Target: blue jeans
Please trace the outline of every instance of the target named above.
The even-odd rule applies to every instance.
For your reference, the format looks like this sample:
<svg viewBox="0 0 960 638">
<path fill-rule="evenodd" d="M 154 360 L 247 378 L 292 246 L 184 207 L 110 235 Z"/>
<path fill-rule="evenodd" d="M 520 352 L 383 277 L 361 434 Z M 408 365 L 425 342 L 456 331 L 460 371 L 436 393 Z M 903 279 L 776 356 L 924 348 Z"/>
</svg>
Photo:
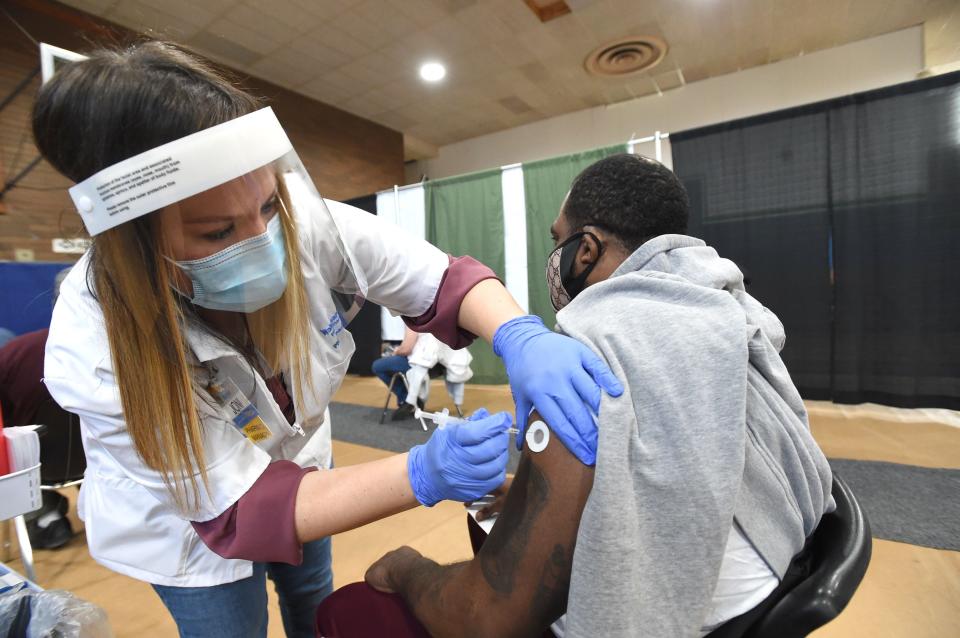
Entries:
<svg viewBox="0 0 960 638">
<path fill-rule="evenodd" d="M 154 589 L 175 620 L 180 636 L 184 638 L 209 638 L 266 637 L 268 624 L 266 576 L 272 580 L 278 595 L 284 629 L 287 636 L 293 638 L 313 638 L 316 607 L 333 590 L 330 538 L 324 538 L 303 545 L 303 562 L 299 567 L 281 563 L 254 563 L 252 576 L 235 582 L 206 587 L 180 587 L 153 585 Z"/>
<path fill-rule="evenodd" d="M 372 370 L 377 377 L 381 379 L 385 385 L 389 386 L 391 377 L 397 372 L 405 372 L 410 369 L 410 365 L 406 356 L 388 356 L 375 360 L 372 366 Z M 406 386 L 403 381 L 399 380 L 393 385 L 393 391 L 397 398 L 398 402 L 398 407 L 405 402 L 407 393 Z"/>
</svg>

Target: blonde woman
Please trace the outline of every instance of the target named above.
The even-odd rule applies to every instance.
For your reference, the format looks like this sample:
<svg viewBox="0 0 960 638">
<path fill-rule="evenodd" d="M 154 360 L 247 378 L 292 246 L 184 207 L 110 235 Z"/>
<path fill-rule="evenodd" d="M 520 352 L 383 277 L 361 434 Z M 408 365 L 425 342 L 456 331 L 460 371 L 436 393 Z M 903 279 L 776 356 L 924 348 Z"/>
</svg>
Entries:
<svg viewBox="0 0 960 638">
<path fill-rule="evenodd" d="M 602 390 L 623 391 L 602 362 L 578 343 L 545 329 L 539 320 L 525 315 L 488 268 L 468 257 L 454 258 L 351 207 L 321 199 L 273 113 L 188 53 L 170 44 L 147 42 L 123 51 L 99 51 L 62 69 L 39 92 L 32 117 L 36 142 L 46 160 L 77 184 L 69 191 L 94 243 L 63 283 L 46 348 L 45 381 L 54 399 L 80 417 L 88 466 L 79 506 L 92 556 L 108 568 L 152 584 L 185 636 L 264 636 L 267 625 L 265 575 L 275 581 L 287 635 L 311 636 L 314 607 L 332 588 L 329 535 L 423 504 L 476 498 L 503 482 L 510 415 L 478 415 L 471 423 L 435 431 L 427 443 L 381 461 L 331 470 L 329 400 L 342 381 L 354 344 L 345 324 L 365 296 L 403 315 L 410 326 L 460 348 L 477 336 L 492 342 L 508 371 L 522 429 L 534 404 L 577 457 L 592 463 L 597 435 L 589 410 L 596 410 Z"/>
</svg>

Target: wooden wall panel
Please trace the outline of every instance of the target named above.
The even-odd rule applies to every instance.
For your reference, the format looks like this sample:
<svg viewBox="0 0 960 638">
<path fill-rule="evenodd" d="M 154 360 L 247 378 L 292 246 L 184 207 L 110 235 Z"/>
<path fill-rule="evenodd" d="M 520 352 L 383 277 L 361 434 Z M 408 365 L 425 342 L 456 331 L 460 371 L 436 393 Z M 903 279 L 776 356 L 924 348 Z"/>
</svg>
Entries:
<svg viewBox="0 0 960 638">
<path fill-rule="evenodd" d="M 274 109 L 321 193 L 326 197 L 342 200 L 375 192 L 403 182 L 403 141 L 401 133 L 255 78 L 243 78 L 244 87 L 265 98 Z M 51 238 L 84 236 L 83 228 L 66 192 L 71 183 L 43 161 L 0 201 L 0 260 L 14 260 L 15 249 L 32 249 L 37 261 L 74 261 L 76 256 L 52 253 Z M 4 2 L 6 9 L 35 39 L 72 50 L 83 51 L 99 44 L 129 42 L 136 34 L 63 5 L 45 0 Z M 38 76 L 0 112 L 0 186 L 15 175 L 38 155 L 30 131 L 30 108 L 40 81 Z M 39 65 L 39 48 L 4 15 L 0 12 L 0 101 Z"/>
</svg>

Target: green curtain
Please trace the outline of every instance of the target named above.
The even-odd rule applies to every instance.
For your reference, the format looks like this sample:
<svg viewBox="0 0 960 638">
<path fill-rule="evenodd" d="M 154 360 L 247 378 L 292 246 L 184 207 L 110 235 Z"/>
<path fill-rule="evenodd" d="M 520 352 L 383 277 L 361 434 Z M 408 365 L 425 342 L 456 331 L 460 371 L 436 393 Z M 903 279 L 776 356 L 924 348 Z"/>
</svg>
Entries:
<svg viewBox="0 0 960 638">
<path fill-rule="evenodd" d="M 491 267 L 501 280 L 505 280 L 503 201 L 500 168 L 444 179 L 428 181 L 425 186 L 427 240 L 443 250 L 455 256 L 468 255 Z M 500 359 L 494 354 L 490 345 L 478 338 L 469 349 L 473 357 L 473 383 L 499 384 L 508 382 L 506 372 Z"/>
<path fill-rule="evenodd" d="M 540 316 L 548 327 L 555 325 L 556 315 L 550 300 L 544 273 L 547 257 L 554 248 L 550 235 L 550 226 L 556 218 L 563 200 L 574 178 L 589 165 L 609 155 L 627 152 L 625 143 L 574 154 L 523 164 L 526 216 L 529 312 Z"/>
</svg>

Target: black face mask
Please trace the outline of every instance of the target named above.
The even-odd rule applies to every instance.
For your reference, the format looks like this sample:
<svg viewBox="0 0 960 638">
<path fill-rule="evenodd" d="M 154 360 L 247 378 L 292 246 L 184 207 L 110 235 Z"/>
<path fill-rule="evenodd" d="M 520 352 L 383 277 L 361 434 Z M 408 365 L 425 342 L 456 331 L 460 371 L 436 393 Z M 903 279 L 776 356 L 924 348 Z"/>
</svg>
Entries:
<svg viewBox="0 0 960 638">
<path fill-rule="evenodd" d="M 572 235 L 559 245 L 548 257 L 546 269 L 546 277 L 552 303 L 557 312 L 564 307 L 586 287 L 586 281 L 598 262 L 603 252 L 603 245 L 596 236 L 588 231 L 582 231 Z M 573 275 L 573 267 L 576 255 L 583 239 L 587 234 L 598 244 L 599 254 L 597 260 L 589 264 L 580 275 Z"/>
</svg>

